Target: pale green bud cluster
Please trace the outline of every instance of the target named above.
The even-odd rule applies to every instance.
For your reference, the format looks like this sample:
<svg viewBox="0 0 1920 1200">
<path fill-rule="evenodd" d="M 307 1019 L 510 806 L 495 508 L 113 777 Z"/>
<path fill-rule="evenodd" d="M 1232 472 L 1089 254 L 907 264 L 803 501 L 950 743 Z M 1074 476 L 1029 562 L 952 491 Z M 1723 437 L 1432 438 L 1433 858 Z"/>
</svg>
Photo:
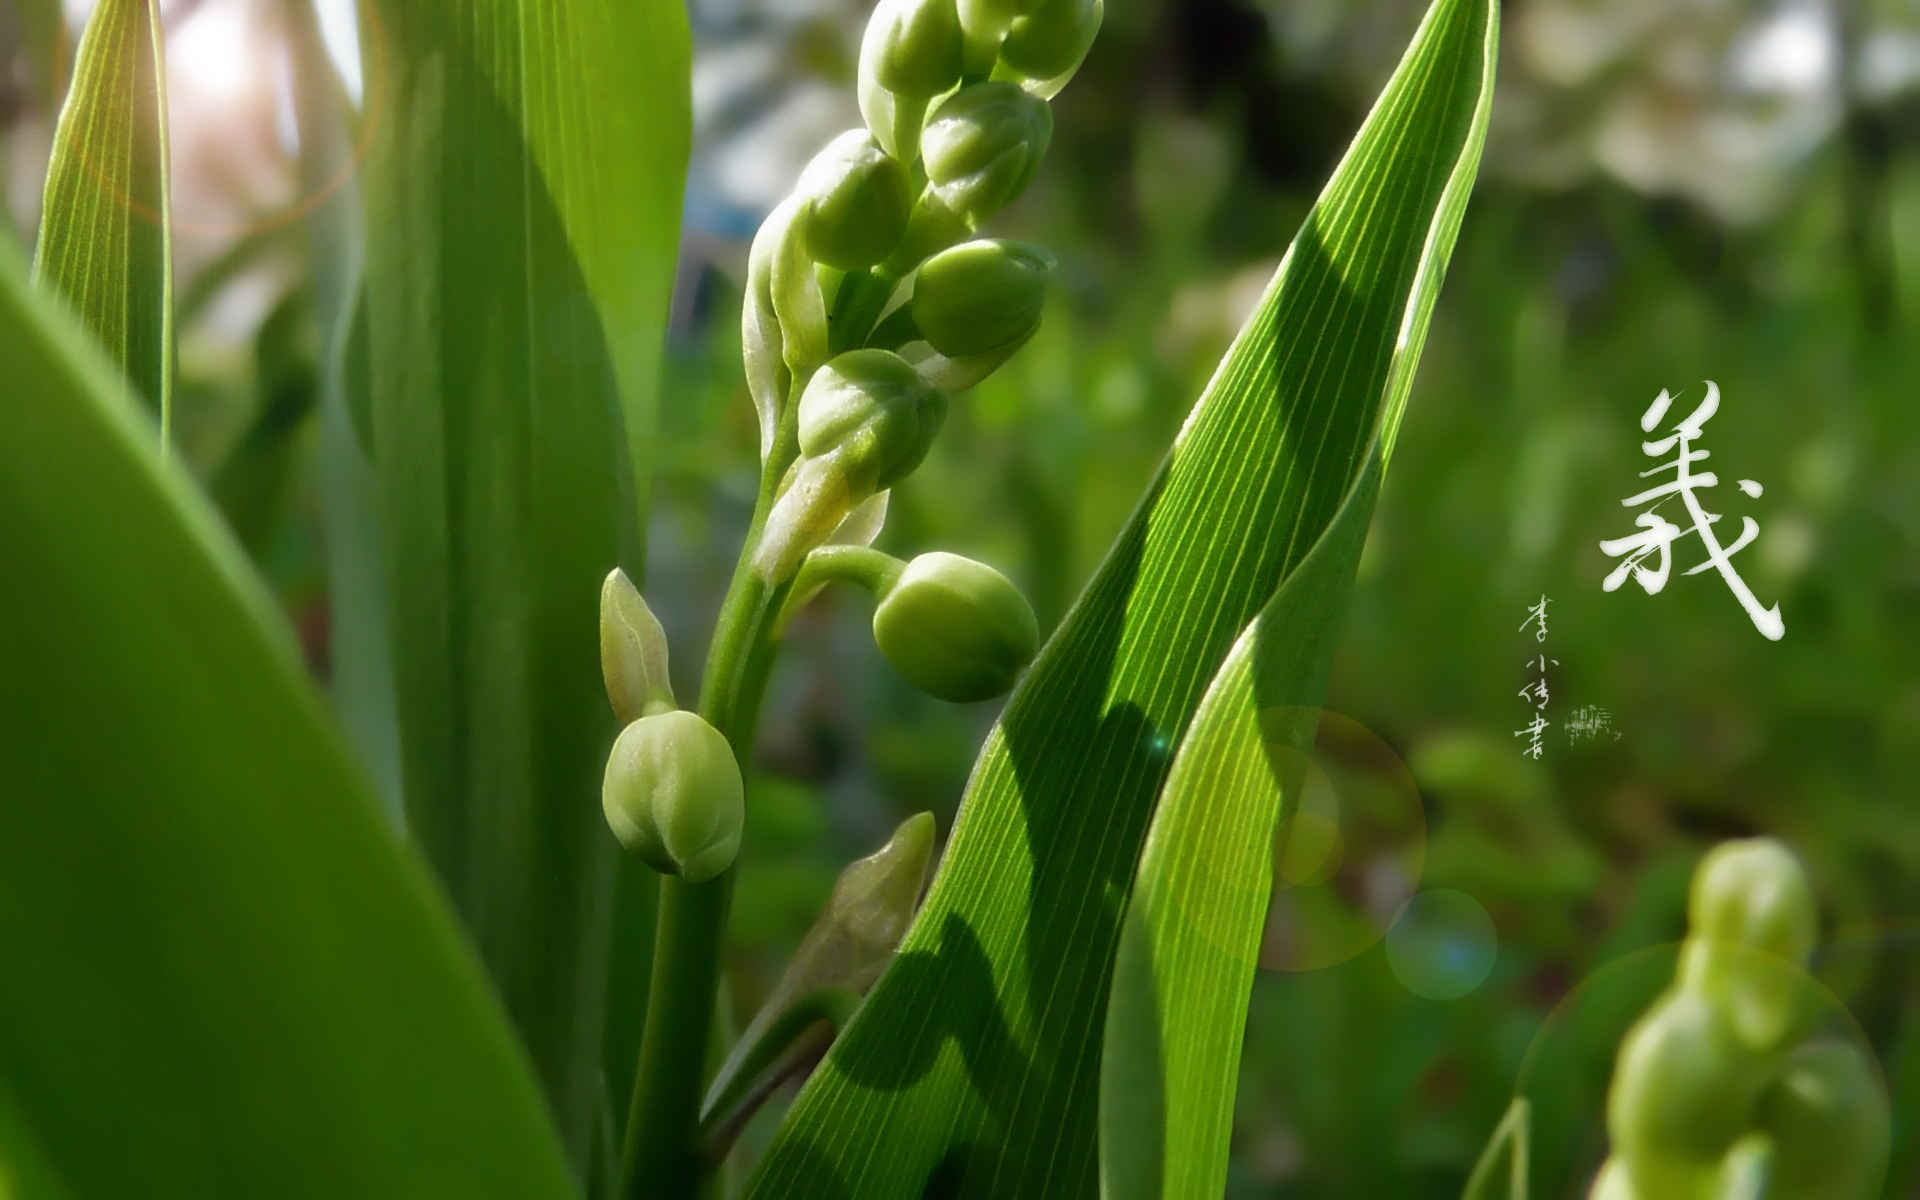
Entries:
<svg viewBox="0 0 1920 1200">
<path fill-rule="evenodd" d="M 1723 843 L 1696 868 L 1689 902 L 1689 928 L 1674 986 L 1649 1009 L 1622 1042 L 1606 1107 L 1612 1154 L 1594 1186 L 1594 1200 L 1855 1200 L 1871 1196 L 1886 1156 L 1888 1114 L 1871 1068 L 1853 1044 L 1808 1034 L 1816 995 L 1804 969 L 1818 932 L 1811 887 L 1799 862 L 1779 843 L 1765 838 Z"/>
<path fill-rule="evenodd" d="M 743 324 L 745 371 L 760 419 L 763 458 L 781 479 L 780 506 L 767 523 L 755 561 L 781 583 L 871 491 L 864 479 L 903 476 L 925 452 L 897 456 L 894 426 L 871 428 L 872 450 L 819 452 L 802 437 L 797 464 L 787 462 L 780 438 L 818 376 L 864 350 L 898 352 L 891 359 L 937 393 L 954 394 L 976 384 L 1015 352 L 1037 325 L 1053 260 L 1038 249 L 998 241 L 959 246 L 1028 186 L 1039 168 L 1053 131 L 1048 99 L 1077 71 L 1101 22 L 1100 0 L 879 0 L 863 40 L 859 68 L 859 100 L 868 127 L 836 138 L 804 171 L 794 193 L 762 225 L 750 252 Z M 938 412 L 917 399 L 915 430 L 938 428 Z M 916 445 L 917 434 L 897 433 L 898 446 Z"/>
<path fill-rule="evenodd" d="M 744 822 L 744 788 L 740 771 L 727 738 L 697 714 L 676 709 L 668 676 L 667 646 L 661 625 L 623 572 L 617 569 L 608 576 L 601 593 L 600 631 L 602 664 L 609 699 L 624 727 L 612 748 L 603 779 L 602 804 L 609 826 L 622 845 L 655 869 L 698 884 L 728 869 L 736 856 Z"/>
</svg>

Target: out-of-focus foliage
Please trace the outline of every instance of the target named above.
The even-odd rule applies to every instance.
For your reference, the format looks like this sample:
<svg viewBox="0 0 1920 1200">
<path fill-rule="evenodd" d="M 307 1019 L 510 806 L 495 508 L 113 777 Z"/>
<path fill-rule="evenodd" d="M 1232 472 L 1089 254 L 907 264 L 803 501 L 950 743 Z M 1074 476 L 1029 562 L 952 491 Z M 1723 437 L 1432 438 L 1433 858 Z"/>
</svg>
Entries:
<svg viewBox="0 0 1920 1200">
<path fill-rule="evenodd" d="M 1406 991 L 1380 948 L 1311 974 L 1262 973 L 1254 989 L 1229 1185 L 1233 1197 L 1457 1196 L 1533 1052 L 1566 1063 L 1567 1095 L 1533 1114 L 1535 1194 L 1574 1196 L 1604 1151 L 1600 1105 L 1619 1036 L 1671 973 L 1645 964 L 1681 936 L 1687 873 L 1712 841 L 1763 830 L 1785 839 L 1807 862 L 1821 906 L 1824 942 L 1813 968 L 1856 1017 L 1885 1074 L 1895 1117 L 1889 1199 L 1914 1196 L 1920 1103 L 1920 420 L 1920 16 L 1891 0 L 1514 1 L 1509 9 L 1487 164 L 1456 253 L 1345 624 L 1328 706 L 1382 735 L 1413 771 L 1430 831 L 1424 886 L 1466 891 L 1493 914 L 1500 952 L 1490 979 L 1466 998 L 1436 1003 Z M 1040 332 L 996 377 L 956 401 L 928 463 L 898 491 L 880 548 L 904 558 L 938 545 L 990 563 L 1020 583 L 1049 632 L 1091 575 L 1414 27 L 1415 0 L 1114 0 L 1086 67 L 1059 99 L 1049 164 L 995 232 L 1045 245 L 1060 261 Z M 747 236 L 818 146 L 859 119 L 851 99 L 861 0 L 697 0 L 694 17 L 696 147 L 659 419 L 647 591 L 673 643 L 677 690 L 687 696 L 752 500 L 757 432 L 740 378 L 737 315 Z M 736 1013 L 752 1014 L 829 895 L 837 870 L 917 810 L 949 819 L 992 711 L 928 701 L 895 676 L 872 645 L 869 601 L 835 588 L 798 615 L 766 708 L 758 770 L 749 775 L 728 981 Z M 1723 480 L 1709 508 L 1762 526 L 1735 563 L 1764 603 L 1780 602 L 1786 638 L 1767 644 L 1685 546 L 1664 593 L 1602 592 L 1602 541 L 1634 531 L 1621 499 L 1645 487 L 1637 417 L 1662 387 L 1693 400 L 1710 377 L 1724 396 L 1704 441 Z M 183 458 L 208 475 L 258 419 L 254 332 L 303 272 L 298 246 L 273 238 L 181 332 L 179 420 Z M 291 504 L 260 552 L 319 669 L 328 661 L 310 459 L 301 459 Z M 52 114 L 11 68 L 0 88 L 11 206 L 29 241 Z M 269 196 L 272 172 L 192 150 L 195 103 L 175 79 L 176 196 Z M 1552 726 L 1538 763 L 1517 754 L 1531 659 L 1547 653 Z M 184 232 L 177 243 L 183 294 L 234 236 Z M 1582 705 L 1607 710 L 1620 739 L 1569 745 L 1564 723 Z M 247 153 L 286 165 L 268 101 L 227 115 L 264 130 Z M 189 43 L 227 0 L 169 8 L 170 48 Z M 30 62 L 18 33 L 28 0 L 0 0 L 0 58 Z M 1547 643 L 1517 629 L 1541 594 L 1551 598 Z M 766 1143 L 777 1101 L 745 1133 L 742 1156 Z M 1570 1019 L 1595 1007 L 1618 1013 L 1612 1025 Z M 1760 499 L 1735 492 L 1736 477 L 1764 483 Z"/>
<path fill-rule="evenodd" d="M 0 446 L 0 556 L 12 571 L 0 602 L 0 761 L 0 937 L 10 963 L 0 987 L 0 1193 L 7 1196 L 564 1197 L 568 1178 L 525 1058 L 421 864 L 396 844 L 312 692 L 273 605 L 193 481 L 161 457 L 156 432 L 98 346 L 53 300 L 28 289 L 16 247 L 0 245 L 0 358 L 10 371 Z"/>
</svg>

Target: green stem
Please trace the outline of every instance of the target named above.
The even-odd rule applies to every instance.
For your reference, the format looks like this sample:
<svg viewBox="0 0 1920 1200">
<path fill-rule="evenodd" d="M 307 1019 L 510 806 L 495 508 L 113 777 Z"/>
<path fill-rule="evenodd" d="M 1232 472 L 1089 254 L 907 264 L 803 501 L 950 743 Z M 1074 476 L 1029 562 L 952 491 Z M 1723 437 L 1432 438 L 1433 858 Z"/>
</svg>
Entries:
<svg viewBox="0 0 1920 1200">
<path fill-rule="evenodd" d="M 700 1155 L 698 1122 L 716 1006 L 734 873 L 731 869 L 702 884 L 663 876 L 649 1001 L 622 1153 L 620 1196 L 625 1200 L 697 1200 L 705 1167 Z M 763 478 L 754 518 L 717 624 L 702 685 L 700 714 L 727 737 L 744 772 L 751 756 L 756 725 L 776 647 L 774 625 L 792 582 L 770 582 L 751 566 L 780 478 L 797 453 L 797 399 L 806 381 L 796 377 Z"/>
<path fill-rule="evenodd" d="M 776 632 L 783 632 L 800 608 L 804 607 L 821 588 L 831 582 L 844 581 L 861 586 L 879 599 L 884 599 L 904 571 L 906 564 L 891 556 L 865 546 L 829 544 L 814 549 L 802 563 L 775 626 Z"/>
</svg>

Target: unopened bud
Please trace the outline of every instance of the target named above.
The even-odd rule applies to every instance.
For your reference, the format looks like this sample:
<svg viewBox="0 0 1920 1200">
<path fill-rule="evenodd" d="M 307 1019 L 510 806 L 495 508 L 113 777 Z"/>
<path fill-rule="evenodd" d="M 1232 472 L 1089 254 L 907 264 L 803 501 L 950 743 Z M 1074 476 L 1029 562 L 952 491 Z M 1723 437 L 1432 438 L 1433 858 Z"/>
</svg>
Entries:
<svg viewBox="0 0 1920 1200">
<path fill-rule="evenodd" d="M 1044 0 L 958 0 L 958 12 L 965 39 L 965 67 L 971 73 L 984 74 L 992 65 L 999 47 L 1013 21 L 1034 11 Z"/>
<path fill-rule="evenodd" d="M 913 200 L 908 173 L 900 161 L 886 153 L 866 130 L 853 130 L 838 137 L 817 155 L 803 173 L 795 192 L 810 206 L 805 226 L 806 249 L 814 260 L 843 271 L 861 270 L 884 260 L 894 250 L 906 228 Z"/>
<path fill-rule="evenodd" d="M 798 435 L 802 455 L 817 459 L 835 455 L 847 480 L 849 508 L 910 473 L 923 459 L 945 416 L 946 397 L 925 384 L 912 365 L 888 350 L 862 349 L 843 353 L 827 363 L 811 379 L 800 401 Z"/>
<path fill-rule="evenodd" d="M 1728 1148 L 1752 1126 L 1755 1100 L 1771 1060 L 1742 1039 L 1719 1007 L 1701 994 L 1683 990 L 1669 993 L 1634 1026 L 1622 1043 L 1607 1104 L 1608 1130 L 1613 1149 L 1642 1195 L 1650 1197 L 1704 1195 Z"/>
<path fill-rule="evenodd" d="M 911 303 L 912 316 L 920 333 L 935 350 L 951 358 L 984 354 L 1025 340 L 1039 325 L 1047 284 L 1056 260 L 1044 250 L 1024 243 L 1001 240 L 980 240 L 953 247 L 929 259 L 920 269 Z"/>
<path fill-rule="evenodd" d="M 878 605 L 873 620 L 874 635 L 881 652 L 909 683 L 938 698 L 958 703 L 984 700 L 1006 693 L 1039 648 L 1039 628 L 1029 603 L 1013 584 L 990 566 L 938 551 L 912 559 Z"/>
<path fill-rule="evenodd" d="M 920 134 L 929 101 L 955 87 L 962 74 L 962 35 L 954 0 L 881 0 L 868 24 L 859 62 L 857 93 L 861 113 L 881 146 L 903 163 L 912 163 L 919 155 Z"/>
<path fill-rule="evenodd" d="M 1758 1123 L 1772 1138 L 1775 1148 L 1775 1191 L 1768 1194 L 1786 1197 L 1868 1197 L 1880 1180 L 1887 1159 L 1890 1121 L 1886 1098 L 1866 1060 L 1854 1046 L 1839 1041 L 1806 1044 L 1789 1055 L 1762 1094 L 1758 1106 Z"/>
<path fill-rule="evenodd" d="M 600 598 L 600 643 L 603 677 L 609 699 L 622 727 L 646 716 L 675 708 L 668 672 L 668 647 L 662 626 L 623 571 L 616 567 L 605 579 Z"/>
<path fill-rule="evenodd" d="M 1006 81 L 989 81 L 963 87 L 933 111 L 922 134 L 921 147 L 928 177 L 949 208 L 965 217 L 976 227 L 1019 195 L 1033 178 L 1046 152 L 1052 133 L 1052 113 L 1047 103 Z"/>
<path fill-rule="evenodd" d="M 755 568 L 770 581 L 790 580 L 808 554 L 827 540 L 857 507 L 911 472 L 924 458 L 946 414 L 947 395 L 927 384 L 913 366 L 893 352 L 870 348 L 843 352 L 814 373 L 798 404 L 798 439 L 801 456 L 790 469 L 766 521 L 754 557 Z"/>
<path fill-rule="evenodd" d="M 691 883 L 705 882 L 730 867 L 737 853 L 744 821 L 744 790 L 741 774 L 728 741 L 717 729 L 692 712 L 670 711 L 645 717 L 629 725 L 615 742 L 603 780 L 603 808 L 611 829 L 624 847 L 661 872 L 680 876 Z"/>
<path fill-rule="evenodd" d="M 951 90 L 960 80 L 962 71 L 961 28 L 955 0 L 882 0 L 872 13 L 862 45 L 860 68 L 863 76 L 870 74 L 877 85 L 897 95 L 927 100 Z"/>
<path fill-rule="evenodd" d="M 1776 1049 L 1797 1031 L 1809 1000 L 1803 968 L 1817 936 L 1817 914 L 1810 885 L 1798 860 L 1776 840 L 1757 838 L 1720 844 L 1697 867 L 1689 900 L 1689 933 L 1679 973 L 1681 986 L 1699 991 L 1724 1007 L 1742 1037 L 1757 1048 Z"/>
<path fill-rule="evenodd" d="M 1001 45 L 993 77 L 1015 80 L 1035 94 L 1047 99 L 1059 92 L 1078 69 L 1092 45 L 1103 18 L 1103 0 L 1046 0 L 1030 15 L 1015 19 Z"/>
<path fill-rule="evenodd" d="M 1689 899 L 1689 933 L 1691 937 L 1749 946 L 1796 964 L 1805 964 L 1817 936 L 1817 916 L 1809 881 L 1797 858 L 1779 842 L 1767 837 L 1725 842 L 1714 848 L 1697 867 Z"/>
</svg>

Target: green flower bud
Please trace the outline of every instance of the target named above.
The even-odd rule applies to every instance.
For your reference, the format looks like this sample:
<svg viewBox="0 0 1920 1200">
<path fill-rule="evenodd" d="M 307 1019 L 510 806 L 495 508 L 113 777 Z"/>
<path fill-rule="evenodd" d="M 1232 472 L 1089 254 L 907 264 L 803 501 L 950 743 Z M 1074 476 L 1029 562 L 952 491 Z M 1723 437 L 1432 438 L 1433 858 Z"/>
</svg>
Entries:
<svg viewBox="0 0 1920 1200">
<path fill-rule="evenodd" d="M 850 487 L 849 507 L 910 473 L 925 456 L 947 410 L 945 396 L 926 385 L 911 365 L 892 352 L 865 348 L 838 355 L 812 377 L 800 401 L 798 434 L 801 453 L 810 459 L 835 455 Z"/>
<path fill-rule="evenodd" d="M 868 25 L 862 45 L 856 90 L 861 111 L 876 140 L 901 162 L 910 163 L 918 158 L 921 129 L 929 101 L 958 85 L 962 71 L 962 35 L 954 0 L 881 0 Z"/>
<path fill-rule="evenodd" d="M 928 177 L 948 207 L 977 226 L 1019 195 L 1033 178 L 1047 150 L 1053 128 L 1050 106 L 1010 82 L 991 81 L 965 86 L 932 111 L 920 143 Z"/>
<path fill-rule="evenodd" d="M 947 395 L 927 384 L 913 366 L 890 351 L 860 348 L 837 356 L 814 374 L 799 402 L 798 437 L 801 455 L 784 479 L 754 555 L 755 568 L 770 581 L 791 579 L 809 552 L 826 542 L 855 509 L 920 465 L 946 414 Z"/>
<path fill-rule="evenodd" d="M 1013 21 L 1018 18 L 1032 13 L 1045 0 L 958 0 L 958 13 L 965 39 L 964 66 L 970 74 L 985 74 L 992 66 L 1000 45 Z"/>
<path fill-rule="evenodd" d="M 867 130 L 854 130 L 840 136 L 820 152 L 803 172 L 796 191 L 810 205 L 805 227 L 806 251 L 814 260 L 843 271 L 859 270 L 881 262 L 891 253 L 905 232 L 914 197 L 906 168 L 877 145 Z"/>
<path fill-rule="evenodd" d="M 1770 1200 L 1811 1200 L 1815 1197 L 1860 1200 L 1876 1195 L 1888 1154 L 1890 1120 L 1885 1097 L 1869 1065 L 1855 1047 L 1838 1041 L 1804 1044 L 1789 1055 L 1761 1095 L 1757 1108 L 1759 1126 L 1772 1136 L 1776 1151 Z"/>
<path fill-rule="evenodd" d="M 874 636 L 881 652 L 902 676 L 916 687 L 940 699 L 956 702 L 979 701 L 1006 693 L 1039 648 L 1039 630 L 1032 609 L 1018 589 L 1000 573 L 983 564 L 938 551 L 912 559 L 880 601 L 873 619 Z"/>
<path fill-rule="evenodd" d="M 961 79 L 962 36 L 959 17 L 954 0 L 882 0 L 872 14 L 862 43 L 860 69 L 863 77 L 870 75 L 879 86 L 900 96 L 927 100 L 951 90 Z"/>
<path fill-rule="evenodd" d="M 1046 99 L 1058 93 L 1077 71 L 1093 43 L 1103 19 L 1103 0 L 1047 0 L 1032 14 L 1014 20 L 1001 46 L 993 77 L 1021 82 L 1028 90 Z"/>
<path fill-rule="evenodd" d="M 656 712 L 670 711 L 675 707 L 668 672 L 668 650 L 664 631 L 645 601 L 622 570 L 615 568 L 604 581 L 600 601 L 600 640 L 603 677 L 609 698 L 622 727 Z"/>
<path fill-rule="evenodd" d="M 672 710 L 643 718 L 629 725 L 616 740 L 607 765 L 603 785 L 603 810 L 614 833 L 625 848 L 659 871 L 699 884 L 730 867 L 738 851 L 744 819 L 744 792 L 741 774 L 728 741 L 718 730 L 694 713 Z"/>
<path fill-rule="evenodd" d="M 1608 1129 L 1615 1155 L 1621 1160 L 1638 1192 L 1645 1197 L 1705 1195 L 1729 1147 L 1752 1126 L 1755 1101 L 1771 1060 L 1744 1041 L 1719 1007 L 1700 994 L 1684 990 L 1671 992 L 1639 1021 L 1622 1042 L 1607 1106 Z"/>
<path fill-rule="evenodd" d="M 953 247 L 929 259 L 920 269 L 911 303 L 912 316 L 922 337 L 939 353 L 955 358 L 987 353 L 1024 340 L 1038 327 L 1049 277 L 1056 261 L 1040 247 L 1004 240 L 980 240 Z"/>
<path fill-rule="evenodd" d="M 1753 947 L 1795 964 L 1805 964 L 1817 937 L 1817 916 L 1809 881 L 1797 858 L 1780 843 L 1767 837 L 1726 842 L 1714 848 L 1697 867 L 1689 898 L 1689 937 Z"/>
<path fill-rule="evenodd" d="M 1741 1036 L 1758 1049 L 1777 1049 L 1797 1031 L 1810 999 L 1803 970 L 1817 934 L 1817 916 L 1810 886 L 1802 867 L 1785 847 L 1769 838 L 1727 842 L 1713 849 L 1696 870 L 1689 900 L 1689 936 L 1681 960 L 1680 986 L 1701 992 L 1724 1007 Z"/>
</svg>

